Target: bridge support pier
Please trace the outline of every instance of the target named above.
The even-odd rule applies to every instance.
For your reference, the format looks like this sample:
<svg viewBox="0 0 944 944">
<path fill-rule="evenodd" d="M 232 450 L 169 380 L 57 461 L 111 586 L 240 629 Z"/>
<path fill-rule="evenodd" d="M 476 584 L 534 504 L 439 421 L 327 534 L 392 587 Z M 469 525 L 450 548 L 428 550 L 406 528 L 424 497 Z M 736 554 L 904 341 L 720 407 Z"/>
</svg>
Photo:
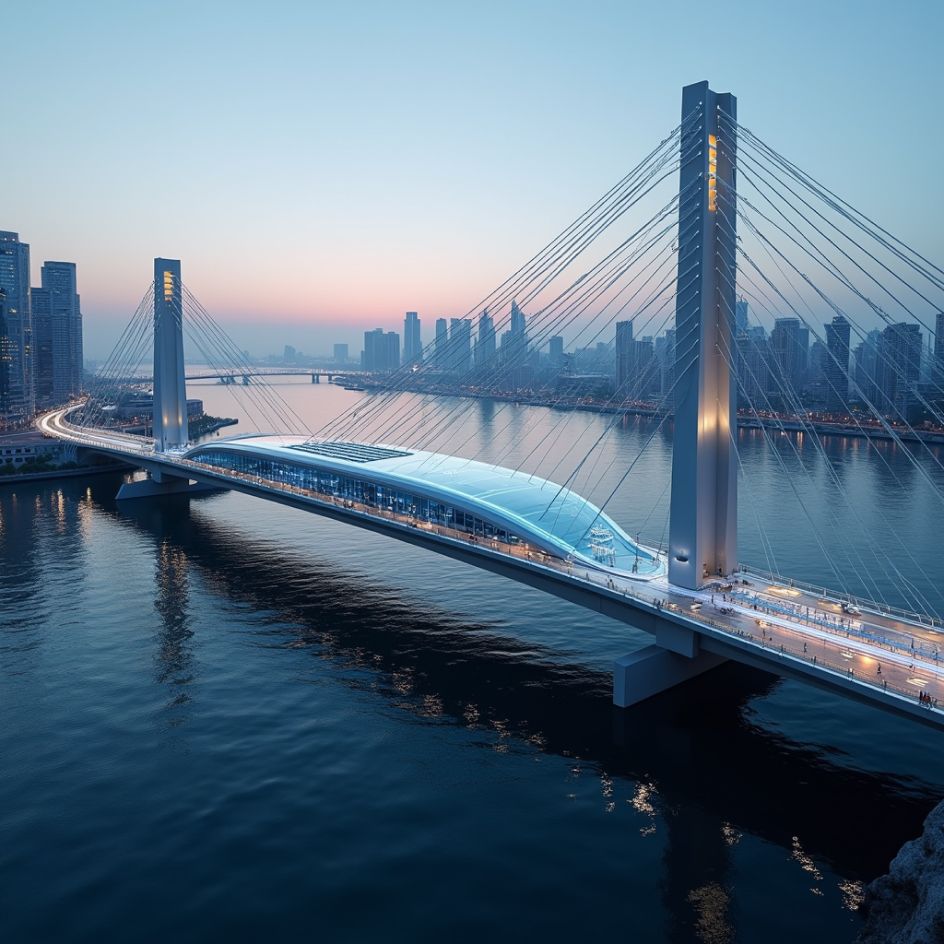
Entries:
<svg viewBox="0 0 944 944">
<path fill-rule="evenodd" d="M 314 374 L 314 372 L 311 376 L 311 382 L 314 384 L 319 384 L 320 382 L 320 375 L 318 374 Z"/>
<path fill-rule="evenodd" d="M 691 657 L 664 648 L 658 644 L 648 646 L 620 658 L 614 664 L 613 704 L 618 707 L 629 707 L 669 689 L 716 667 L 726 661 L 724 657 L 704 652 L 697 652 Z"/>
<path fill-rule="evenodd" d="M 116 496 L 116 500 L 122 500 L 163 497 L 184 494 L 189 495 L 207 493 L 226 490 L 218 486 L 195 482 L 182 478 L 156 475 L 137 481 L 122 484 Z"/>
</svg>

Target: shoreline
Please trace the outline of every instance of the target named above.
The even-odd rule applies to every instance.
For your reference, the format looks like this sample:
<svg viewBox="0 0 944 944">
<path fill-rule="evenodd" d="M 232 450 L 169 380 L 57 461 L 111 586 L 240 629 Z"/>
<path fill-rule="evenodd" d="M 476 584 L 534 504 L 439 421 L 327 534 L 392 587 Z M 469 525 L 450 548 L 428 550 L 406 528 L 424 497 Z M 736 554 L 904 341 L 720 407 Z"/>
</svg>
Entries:
<svg viewBox="0 0 944 944">
<path fill-rule="evenodd" d="M 883 428 L 860 428 L 854 424 L 832 423 L 825 421 L 812 420 L 805 424 L 795 419 L 778 419 L 763 417 L 738 416 L 737 425 L 739 429 L 768 429 L 779 432 L 808 432 L 810 428 L 821 435 L 866 439 L 878 439 L 894 443 L 896 439 L 905 442 L 916 442 L 944 447 L 944 431 L 910 431 L 894 429 L 894 436 Z M 608 415 L 628 415 L 649 418 L 672 417 L 672 411 L 660 411 L 654 408 L 560 401 L 531 396 L 518 396 L 511 394 L 482 394 L 459 390 L 426 389 L 418 387 L 405 389 L 400 392 L 442 397 L 455 397 L 511 403 L 519 405 L 541 407 L 562 412 L 583 412 Z M 390 388 L 368 382 L 367 390 L 378 393 L 389 392 Z"/>
<path fill-rule="evenodd" d="M 8 484 L 18 484 L 27 482 L 56 479 L 66 477 L 74 477 L 126 471 L 135 467 L 123 462 L 112 462 L 59 470 L 55 469 L 41 472 L 33 472 L 0 476 L 0 486 Z"/>
</svg>

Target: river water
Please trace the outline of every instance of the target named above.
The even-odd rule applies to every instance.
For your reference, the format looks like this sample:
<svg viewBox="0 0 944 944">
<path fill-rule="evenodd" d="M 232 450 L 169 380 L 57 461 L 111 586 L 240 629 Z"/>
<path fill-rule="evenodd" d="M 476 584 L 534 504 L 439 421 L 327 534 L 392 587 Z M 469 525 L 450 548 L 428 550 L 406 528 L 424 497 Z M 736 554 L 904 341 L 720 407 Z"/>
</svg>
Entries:
<svg viewBox="0 0 944 944">
<path fill-rule="evenodd" d="M 941 734 L 815 689 L 731 664 L 631 711 L 610 707 L 611 660 L 651 640 L 631 629 L 496 576 L 369 532 L 238 494 L 115 504 L 119 475 L 0 487 L 0 941 L 25 941 L 477 940 L 610 938 L 644 942 L 852 941 L 860 924 L 854 908 L 862 884 L 880 873 L 944 791 Z M 872 451 L 860 440 L 808 441 L 741 431 L 741 558 L 754 564 L 907 605 L 944 609 L 939 537 L 944 531 L 942 455 L 923 450 L 913 464 L 893 443 Z M 443 448 L 562 478 L 612 418 L 482 401 L 459 401 L 450 427 L 436 433 L 444 402 L 417 398 L 409 411 Z M 648 421 L 618 421 L 576 480 L 628 530 L 657 545 L 664 535 L 671 434 Z M 358 393 L 288 381 L 277 388 L 312 429 L 354 403 Z M 211 413 L 242 416 L 238 433 L 258 426 L 226 387 L 193 386 Z"/>
</svg>

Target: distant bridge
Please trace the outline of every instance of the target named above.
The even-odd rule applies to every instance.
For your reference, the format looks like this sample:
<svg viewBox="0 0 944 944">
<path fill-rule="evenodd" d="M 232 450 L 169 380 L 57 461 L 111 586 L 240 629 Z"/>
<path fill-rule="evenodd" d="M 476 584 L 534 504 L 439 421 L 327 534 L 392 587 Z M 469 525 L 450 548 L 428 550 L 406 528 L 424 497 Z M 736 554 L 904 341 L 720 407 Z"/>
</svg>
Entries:
<svg viewBox="0 0 944 944">
<path fill-rule="evenodd" d="M 241 369 L 219 370 L 197 373 L 185 373 L 186 382 L 194 381 L 217 380 L 224 384 L 234 384 L 238 382 L 248 385 L 253 377 L 270 378 L 277 377 L 310 376 L 312 383 L 319 383 L 322 376 L 330 382 L 338 380 L 348 380 L 356 382 L 369 374 L 355 368 L 312 368 L 270 367 L 254 367 Z M 118 378 L 118 382 L 145 384 L 153 384 L 154 376 L 133 376 Z"/>
</svg>

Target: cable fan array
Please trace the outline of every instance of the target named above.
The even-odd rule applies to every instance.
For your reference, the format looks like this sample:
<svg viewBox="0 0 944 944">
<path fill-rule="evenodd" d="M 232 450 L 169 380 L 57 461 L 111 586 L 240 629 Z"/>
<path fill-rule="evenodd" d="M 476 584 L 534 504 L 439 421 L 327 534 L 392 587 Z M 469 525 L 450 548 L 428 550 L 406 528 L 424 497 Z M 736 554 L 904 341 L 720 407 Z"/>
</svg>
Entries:
<svg viewBox="0 0 944 944">
<path fill-rule="evenodd" d="M 716 147 L 737 167 L 737 187 L 718 180 L 714 203 L 719 224 L 732 238 L 733 252 L 716 265 L 731 332 L 716 343 L 736 382 L 742 430 L 731 430 L 744 503 L 767 570 L 779 574 L 778 545 L 770 511 L 759 502 L 744 451 L 763 441 L 778 486 L 797 503 L 813 556 L 843 592 L 930 613 L 936 610 L 935 581 L 882 508 L 864 510 L 848 489 L 824 438 L 822 416 L 813 415 L 809 392 L 770 338 L 777 323 L 791 318 L 823 351 L 822 380 L 834 412 L 861 438 L 891 481 L 900 487 L 902 456 L 936 501 L 944 501 L 944 458 L 915 425 L 924 421 L 944 430 L 944 370 L 929 370 L 915 332 L 933 338 L 944 309 L 944 271 L 856 209 L 721 110 Z M 698 357 L 698 338 L 678 337 L 666 348 L 672 361 L 661 377 L 654 358 L 600 396 L 595 379 L 573 376 L 565 387 L 542 389 L 540 402 L 550 408 L 535 426 L 518 434 L 523 410 L 509 395 L 509 363 L 492 356 L 447 389 L 459 396 L 427 395 L 416 382 L 430 376 L 460 377 L 468 350 L 431 341 L 412 362 L 376 380 L 370 392 L 314 429 L 265 381 L 229 390 L 240 397 L 246 420 L 261 432 L 305 434 L 312 441 L 339 440 L 427 451 L 417 474 L 442 462 L 441 454 L 486 463 L 529 476 L 547 498 L 540 517 L 553 527 L 589 500 L 605 512 L 634 476 L 651 477 L 660 464 L 651 462 L 653 445 L 667 437 L 679 381 Z M 573 348 L 612 344 L 616 322 L 631 321 L 636 338 L 672 331 L 676 308 L 696 295 L 701 234 L 700 177 L 679 190 L 679 171 L 691 161 L 703 161 L 704 116 L 698 108 L 667 135 L 637 166 L 463 316 L 496 334 L 513 327 L 515 314 L 527 313 L 526 354 L 564 336 Z M 153 288 L 148 291 L 94 382 L 79 421 L 87 426 L 108 425 L 110 410 L 142 374 L 152 335 Z M 243 354 L 185 285 L 178 312 L 191 349 L 216 371 L 252 372 Z M 643 506 L 634 508 L 632 525 L 652 546 L 663 547 L 668 528 L 668 475 Z M 843 352 L 823 325 L 841 315 L 854 341 Z M 756 324 L 736 334 L 733 297 L 748 303 Z M 592 394 L 598 418 L 566 408 Z M 483 437 L 475 412 L 490 399 L 489 436 Z M 836 534 L 852 520 L 858 535 L 837 543 Z M 869 534 L 869 520 L 877 517 L 883 530 L 881 542 Z M 632 439 L 622 435 L 628 424 L 636 424 Z"/>
</svg>

